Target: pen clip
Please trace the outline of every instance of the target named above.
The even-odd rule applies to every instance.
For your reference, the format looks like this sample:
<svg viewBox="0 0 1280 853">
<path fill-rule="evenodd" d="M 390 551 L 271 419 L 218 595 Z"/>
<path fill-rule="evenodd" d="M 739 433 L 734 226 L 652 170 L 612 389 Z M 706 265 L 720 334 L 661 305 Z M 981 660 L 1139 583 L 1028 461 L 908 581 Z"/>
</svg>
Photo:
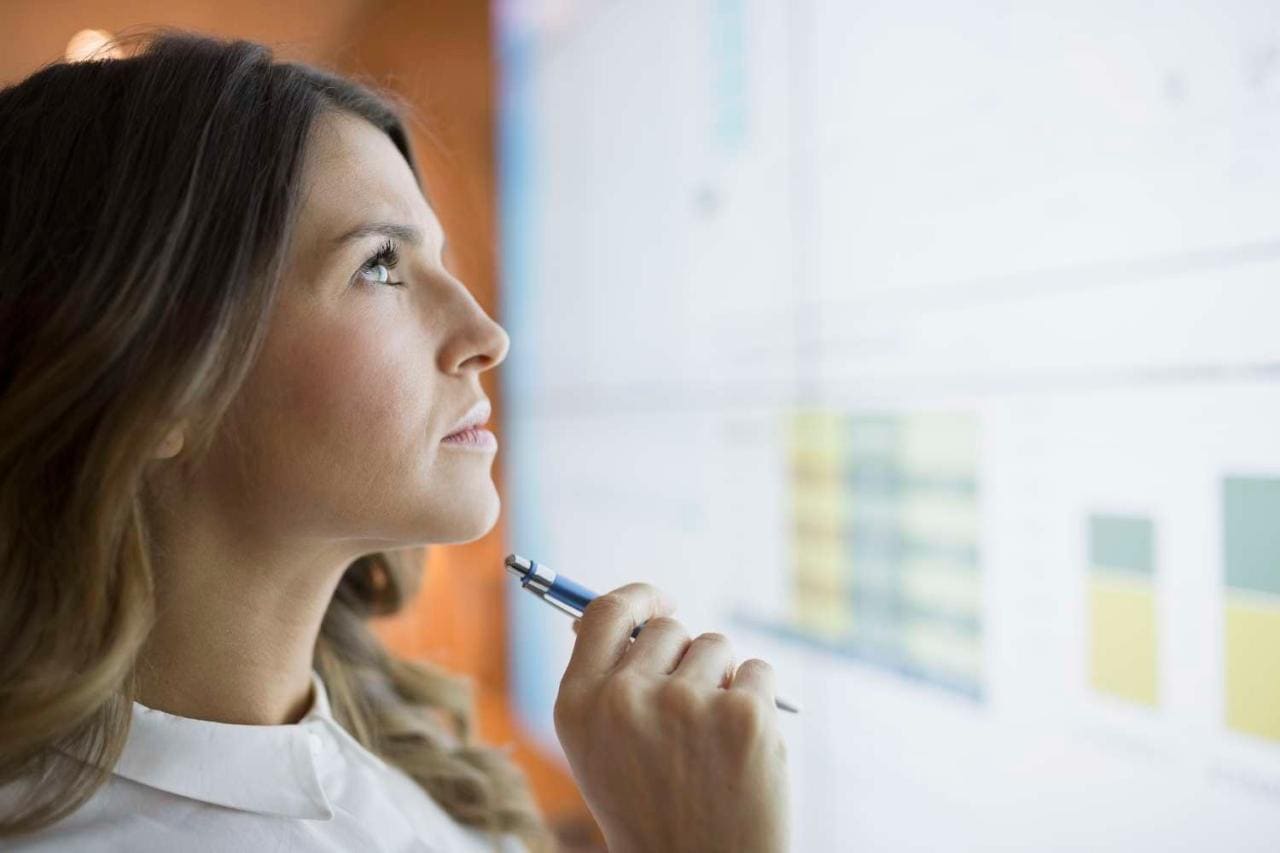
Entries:
<svg viewBox="0 0 1280 853">
<path fill-rule="evenodd" d="M 565 613 L 575 618 L 582 618 L 582 612 L 548 595 L 535 592 L 533 593 L 547 603 L 555 607 Z"/>
</svg>

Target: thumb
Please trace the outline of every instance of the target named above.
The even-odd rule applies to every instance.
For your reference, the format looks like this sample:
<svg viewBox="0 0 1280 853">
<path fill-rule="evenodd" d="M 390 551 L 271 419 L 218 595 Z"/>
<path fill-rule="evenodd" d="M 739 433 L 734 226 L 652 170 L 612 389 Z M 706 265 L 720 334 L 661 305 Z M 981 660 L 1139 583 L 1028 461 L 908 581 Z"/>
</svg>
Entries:
<svg viewBox="0 0 1280 853">
<path fill-rule="evenodd" d="M 580 626 L 581 620 L 580 618 L 575 618 L 572 624 L 573 629 L 575 636 L 578 632 Z"/>
</svg>

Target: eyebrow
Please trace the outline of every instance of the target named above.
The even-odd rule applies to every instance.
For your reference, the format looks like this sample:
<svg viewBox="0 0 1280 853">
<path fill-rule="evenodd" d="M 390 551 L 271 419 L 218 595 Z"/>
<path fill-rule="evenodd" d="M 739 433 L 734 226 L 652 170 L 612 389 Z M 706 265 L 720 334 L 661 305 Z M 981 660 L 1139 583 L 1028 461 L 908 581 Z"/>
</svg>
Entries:
<svg viewBox="0 0 1280 853">
<path fill-rule="evenodd" d="M 362 224 L 343 234 L 335 239 L 335 244 L 342 244 L 349 241 L 377 234 L 395 238 L 415 246 L 420 245 L 423 241 L 423 233 L 417 228 L 410 225 L 379 221 L 375 221 Z"/>
<path fill-rule="evenodd" d="M 416 247 L 421 245 L 424 239 L 422 231 L 415 226 L 385 221 L 372 221 L 360 225 L 336 238 L 334 242 L 335 247 L 351 241 L 376 234 L 395 238 Z M 442 235 L 440 254 L 441 258 L 448 258 L 450 251 L 450 243 L 447 237 Z"/>
</svg>

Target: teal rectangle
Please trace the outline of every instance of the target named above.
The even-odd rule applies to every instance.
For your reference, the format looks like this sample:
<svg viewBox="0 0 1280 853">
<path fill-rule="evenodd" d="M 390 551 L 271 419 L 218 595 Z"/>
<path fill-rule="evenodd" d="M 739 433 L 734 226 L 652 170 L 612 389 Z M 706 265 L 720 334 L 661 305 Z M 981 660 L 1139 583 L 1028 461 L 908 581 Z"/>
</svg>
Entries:
<svg viewBox="0 0 1280 853">
<path fill-rule="evenodd" d="M 1225 477 L 1223 487 L 1223 535 L 1225 578 L 1227 586 L 1238 590 L 1260 592 L 1280 595 L 1280 478 Z"/>
<path fill-rule="evenodd" d="M 1127 516 L 1094 514 L 1089 517 L 1089 542 L 1090 560 L 1093 567 L 1151 575 L 1154 570 L 1154 525 L 1150 518 L 1139 516 Z"/>
</svg>

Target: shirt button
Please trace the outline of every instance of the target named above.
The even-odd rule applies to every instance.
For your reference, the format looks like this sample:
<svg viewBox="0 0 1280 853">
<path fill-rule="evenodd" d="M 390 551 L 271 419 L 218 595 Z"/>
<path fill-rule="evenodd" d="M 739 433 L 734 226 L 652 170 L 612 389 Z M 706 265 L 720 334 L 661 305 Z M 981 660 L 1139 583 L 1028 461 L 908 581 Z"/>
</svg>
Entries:
<svg viewBox="0 0 1280 853">
<path fill-rule="evenodd" d="M 318 755 L 322 750 L 322 742 L 319 734 L 312 732 L 309 735 L 310 748 L 313 754 Z"/>
</svg>

